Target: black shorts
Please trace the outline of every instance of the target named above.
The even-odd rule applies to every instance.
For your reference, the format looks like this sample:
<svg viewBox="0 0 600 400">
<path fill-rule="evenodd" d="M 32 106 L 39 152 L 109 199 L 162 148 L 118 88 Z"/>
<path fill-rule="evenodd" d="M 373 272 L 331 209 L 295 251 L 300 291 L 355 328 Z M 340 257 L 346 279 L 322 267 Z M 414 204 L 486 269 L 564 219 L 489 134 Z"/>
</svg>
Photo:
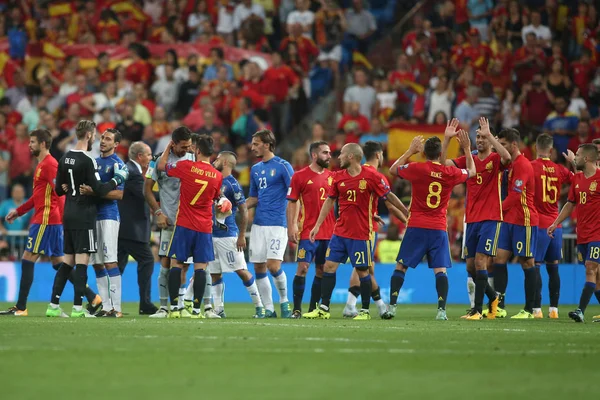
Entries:
<svg viewBox="0 0 600 400">
<path fill-rule="evenodd" d="M 97 253 L 97 238 L 96 229 L 64 229 L 64 254 L 72 254 Z"/>
</svg>

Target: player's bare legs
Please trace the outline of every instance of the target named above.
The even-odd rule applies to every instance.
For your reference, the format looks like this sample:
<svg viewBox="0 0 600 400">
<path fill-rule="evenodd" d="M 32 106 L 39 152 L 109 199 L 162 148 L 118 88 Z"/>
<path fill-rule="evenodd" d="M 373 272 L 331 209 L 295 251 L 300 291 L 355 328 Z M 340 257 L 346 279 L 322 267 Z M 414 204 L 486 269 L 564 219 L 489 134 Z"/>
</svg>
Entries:
<svg viewBox="0 0 600 400">
<path fill-rule="evenodd" d="M 301 308 L 306 279 L 310 264 L 306 262 L 298 262 L 297 268 L 293 284 L 293 300 L 294 304 L 293 309 L 294 311 L 293 318 L 297 318 L 301 317 Z M 318 306 L 321 296 L 321 289 L 324 264 L 319 265 L 315 265 L 315 275 L 311 289 L 311 297 L 309 303 L 309 312 L 313 311 Z"/>
</svg>

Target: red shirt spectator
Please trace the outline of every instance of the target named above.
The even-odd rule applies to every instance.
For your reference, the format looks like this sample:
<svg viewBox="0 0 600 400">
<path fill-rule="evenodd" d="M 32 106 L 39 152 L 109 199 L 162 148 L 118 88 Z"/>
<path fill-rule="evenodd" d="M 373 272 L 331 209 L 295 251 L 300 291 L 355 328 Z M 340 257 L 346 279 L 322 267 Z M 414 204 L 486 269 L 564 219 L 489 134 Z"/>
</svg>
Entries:
<svg viewBox="0 0 600 400">
<path fill-rule="evenodd" d="M 281 56 L 279 53 L 273 53 L 272 58 L 273 66 L 266 70 L 263 76 L 263 85 L 265 94 L 272 95 L 276 102 L 284 102 L 287 98 L 290 90 L 298 85 L 299 81 L 296 75 L 290 67 L 282 63 Z"/>
<path fill-rule="evenodd" d="M 547 116 L 553 110 L 553 106 L 547 93 L 547 89 L 543 87 L 542 77 L 541 74 L 536 74 L 531 85 L 527 85 L 524 89 L 522 107 L 522 114 L 524 121 L 535 126 L 543 126 Z"/>
<path fill-rule="evenodd" d="M 106 10 L 101 13 L 103 14 L 100 20 L 96 25 L 96 37 L 99 43 L 117 43 L 119 40 L 121 31 L 119 23 L 110 17 L 110 14 Z"/>
<path fill-rule="evenodd" d="M 535 33 L 531 32 L 527 34 L 526 39 L 527 43 L 515 52 L 514 63 L 515 69 L 517 76 L 517 84 L 522 85 L 530 81 L 536 73 L 541 73 L 545 67 L 546 63 L 546 58 L 542 49 L 536 45 L 536 40 Z"/>
<path fill-rule="evenodd" d="M 492 55 L 492 51 L 487 44 L 481 43 L 479 31 L 475 28 L 471 28 L 469 31 L 469 43 L 465 44 L 462 57 L 465 59 L 469 58 L 471 64 L 476 70 L 483 71 L 487 71 L 489 61 Z"/>
<path fill-rule="evenodd" d="M 87 116 L 91 115 L 94 111 L 87 108 L 81 101 L 83 99 L 92 95 L 85 90 L 87 85 L 86 78 L 82 75 L 78 75 L 75 79 L 75 83 L 77 87 L 77 91 L 67 96 L 66 101 L 67 108 L 74 104 L 78 104 L 80 107 L 81 116 Z"/>
<path fill-rule="evenodd" d="M 457 25 L 461 25 L 467 23 L 469 19 L 468 10 L 468 0 L 456 0 L 455 5 L 455 20 Z"/>
<path fill-rule="evenodd" d="M 152 73 L 152 68 L 150 64 L 146 61 L 137 55 L 136 51 L 133 51 L 133 62 L 126 69 L 126 79 L 134 83 L 140 83 L 149 84 Z"/>
<path fill-rule="evenodd" d="M 9 170 L 9 174 L 11 179 L 18 177 L 25 174 L 32 169 L 32 156 L 29 147 L 29 137 L 27 132 L 27 128 L 23 123 L 16 126 L 16 137 L 9 145 L 9 151 L 11 155 L 11 162 Z"/>
<path fill-rule="evenodd" d="M 0 150 L 8 150 L 8 145 L 14 140 L 16 136 L 14 128 L 10 125 L 7 124 L 7 120 L 4 114 L 0 113 Z"/>
<path fill-rule="evenodd" d="M 299 58 L 305 73 L 308 73 L 311 60 L 315 58 L 319 55 L 319 50 L 315 43 L 309 38 L 303 35 L 301 26 L 298 24 L 291 25 L 291 31 L 290 35 L 283 39 L 280 45 L 279 52 L 287 52 L 287 48 L 290 43 L 295 43 L 297 48 Z"/>
<path fill-rule="evenodd" d="M 580 59 L 580 60 L 573 62 L 571 66 L 573 81 L 576 86 L 580 89 L 580 92 L 584 98 L 588 98 L 589 88 L 589 83 L 593 80 L 596 68 L 596 67 L 590 58 L 589 52 L 585 48 Z"/>
<path fill-rule="evenodd" d="M 580 120 L 578 124 L 577 131 L 577 135 L 572 137 L 568 144 L 568 149 L 576 153 L 578 148 L 582 144 L 590 143 L 597 137 L 592 133 L 589 122 L 585 120 Z"/>
<path fill-rule="evenodd" d="M 368 119 L 364 116 L 359 114 L 357 115 L 350 115 L 348 114 L 343 116 L 339 123 L 337 128 L 343 130 L 349 134 L 357 130 L 361 133 L 366 133 L 370 131 L 370 124 Z M 352 143 L 358 143 L 358 139 L 357 141 Z"/>
</svg>

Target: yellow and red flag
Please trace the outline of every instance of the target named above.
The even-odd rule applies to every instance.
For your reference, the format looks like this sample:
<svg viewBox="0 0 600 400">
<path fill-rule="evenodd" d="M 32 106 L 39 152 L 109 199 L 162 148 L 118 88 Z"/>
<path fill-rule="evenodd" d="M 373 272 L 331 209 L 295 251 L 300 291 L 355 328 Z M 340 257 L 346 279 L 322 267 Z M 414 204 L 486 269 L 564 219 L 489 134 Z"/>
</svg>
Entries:
<svg viewBox="0 0 600 400">
<path fill-rule="evenodd" d="M 441 125 L 414 124 L 402 123 L 395 123 L 390 126 L 388 136 L 388 158 L 390 161 L 399 158 L 409 147 L 413 139 L 417 136 L 422 135 L 426 141 L 430 137 L 435 136 L 439 137 L 443 142 L 445 126 Z M 447 159 L 459 157 L 459 145 L 457 140 L 451 140 L 447 153 Z M 425 161 L 423 154 L 417 154 L 411 158 L 411 161 Z"/>
</svg>

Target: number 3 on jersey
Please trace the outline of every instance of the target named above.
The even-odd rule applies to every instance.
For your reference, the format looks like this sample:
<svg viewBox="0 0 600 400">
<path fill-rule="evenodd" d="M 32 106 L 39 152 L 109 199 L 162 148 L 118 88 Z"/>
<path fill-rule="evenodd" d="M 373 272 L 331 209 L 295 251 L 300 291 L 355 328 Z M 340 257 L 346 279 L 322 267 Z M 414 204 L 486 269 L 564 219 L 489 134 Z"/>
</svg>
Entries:
<svg viewBox="0 0 600 400">
<path fill-rule="evenodd" d="M 437 182 L 432 182 L 429 186 L 429 193 L 427 197 L 426 202 L 427 206 L 434 209 L 440 206 L 441 200 L 442 187 L 441 183 Z"/>
</svg>

